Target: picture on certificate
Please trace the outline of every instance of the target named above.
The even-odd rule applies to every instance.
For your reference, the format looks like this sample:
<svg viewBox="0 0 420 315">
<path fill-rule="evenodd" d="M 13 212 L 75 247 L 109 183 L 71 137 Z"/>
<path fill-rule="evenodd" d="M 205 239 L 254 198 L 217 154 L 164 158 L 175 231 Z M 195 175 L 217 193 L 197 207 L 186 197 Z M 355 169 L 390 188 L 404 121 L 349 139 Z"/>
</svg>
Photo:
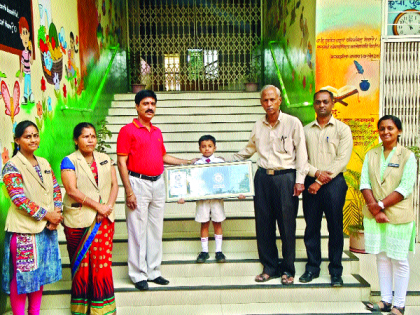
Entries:
<svg viewBox="0 0 420 315">
<path fill-rule="evenodd" d="M 233 198 L 240 195 L 249 196 L 254 196 L 252 165 L 252 161 L 246 161 L 242 162 L 220 163 L 204 164 L 172 167 L 165 168 L 166 196 L 166 201 L 169 202 L 177 201 L 181 198 L 185 200 L 196 200 L 221 198 Z"/>
</svg>

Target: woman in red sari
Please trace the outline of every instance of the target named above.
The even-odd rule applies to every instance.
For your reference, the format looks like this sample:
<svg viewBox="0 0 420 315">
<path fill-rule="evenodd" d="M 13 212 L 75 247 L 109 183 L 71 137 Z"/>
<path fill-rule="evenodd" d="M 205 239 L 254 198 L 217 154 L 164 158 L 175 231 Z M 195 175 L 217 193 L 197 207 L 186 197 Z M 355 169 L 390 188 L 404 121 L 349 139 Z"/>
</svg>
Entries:
<svg viewBox="0 0 420 315">
<path fill-rule="evenodd" d="M 115 314 L 116 310 L 112 272 L 112 241 L 114 233 L 114 215 L 113 208 L 118 192 L 118 186 L 115 168 L 112 161 L 108 155 L 95 151 L 97 141 L 95 128 L 92 124 L 84 122 L 77 125 L 74 129 L 73 136 L 76 146 L 76 151 L 63 159 L 61 166 L 62 181 L 66 191 L 63 203 L 64 229 L 67 241 L 67 247 L 71 263 L 72 280 L 71 299 L 71 314 Z"/>
</svg>

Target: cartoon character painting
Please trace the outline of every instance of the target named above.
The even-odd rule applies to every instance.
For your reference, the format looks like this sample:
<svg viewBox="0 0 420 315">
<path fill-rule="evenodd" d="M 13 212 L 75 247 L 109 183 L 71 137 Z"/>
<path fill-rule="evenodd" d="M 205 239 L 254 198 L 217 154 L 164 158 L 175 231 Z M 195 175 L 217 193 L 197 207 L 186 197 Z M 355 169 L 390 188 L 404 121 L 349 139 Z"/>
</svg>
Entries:
<svg viewBox="0 0 420 315">
<path fill-rule="evenodd" d="M 31 66 L 33 63 L 33 56 L 32 51 L 33 47 L 32 43 L 30 39 L 30 29 L 27 21 L 25 17 L 21 17 L 19 21 L 19 27 L 20 37 L 22 41 L 24 48 L 21 55 L 20 74 L 20 80 L 24 79 L 24 92 L 23 96 L 22 105 L 27 105 L 28 101 L 32 103 L 34 102 L 34 98 L 31 87 Z"/>
<path fill-rule="evenodd" d="M 20 112 L 19 102 L 20 94 L 20 89 L 19 82 L 15 81 L 13 92 L 13 99 L 10 95 L 10 93 L 5 81 L 1 81 L 1 92 L 5 105 L 5 114 L 11 117 L 12 123 L 13 125 L 15 116 Z"/>
<path fill-rule="evenodd" d="M 40 19 L 40 24 L 47 27 L 48 28 L 51 22 L 51 0 L 38 0 L 39 5 Z"/>
<path fill-rule="evenodd" d="M 78 47 L 77 49 L 78 41 L 77 43 L 78 38 L 77 37 L 75 42 L 75 40 L 73 32 L 70 32 L 70 48 L 68 51 L 68 69 L 66 65 L 66 69 L 67 74 L 68 78 L 79 77 L 79 70 L 76 65 L 75 58 L 75 56 L 78 52 Z"/>
</svg>

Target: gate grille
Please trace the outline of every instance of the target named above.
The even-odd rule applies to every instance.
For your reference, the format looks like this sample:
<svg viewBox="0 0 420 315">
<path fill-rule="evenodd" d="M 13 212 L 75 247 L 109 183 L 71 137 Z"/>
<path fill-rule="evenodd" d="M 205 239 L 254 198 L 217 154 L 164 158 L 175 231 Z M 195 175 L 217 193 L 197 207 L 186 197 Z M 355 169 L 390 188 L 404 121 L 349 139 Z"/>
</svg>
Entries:
<svg viewBox="0 0 420 315">
<path fill-rule="evenodd" d="M 210 90 L 227 89 L 231 90 L 242 89 L 247 75 L 260 78 L 261 68 L 260 52 L 258 48 L 261 40 L 261 13 L 260 0 L 146 0 L 130 2 L 128 9 L 129 13 L 130 71 L 132 84 L 146 84 L 156 91 L 169 90 Z"/>
<path fill-rule="evenodd" d="M 400 141 L 402 145 L 409 147 L 409 146 L 420 145 L 420 46 L 420 42 L 385 42 L 383 46 L 384 50 L 383 57 L 383 91 L 382 95 L 383 103 L 382 113 L 394 115 L 400 118 L 403 124 L 403 130 Z M 419 207 L 419 176 L 413 194 L 414 200 L 414 204 L 417 214 Z M 418 215 L 416 215 L 417 219 L 417 227 L 418 226 Z"/>
</svg>

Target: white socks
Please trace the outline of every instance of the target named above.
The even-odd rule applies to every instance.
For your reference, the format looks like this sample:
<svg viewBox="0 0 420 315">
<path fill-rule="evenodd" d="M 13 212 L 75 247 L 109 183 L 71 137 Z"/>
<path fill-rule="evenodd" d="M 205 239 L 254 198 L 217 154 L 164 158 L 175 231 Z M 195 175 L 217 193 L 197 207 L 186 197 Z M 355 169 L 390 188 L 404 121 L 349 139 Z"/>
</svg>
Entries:
<svg viewBox="0 0 420 315">
<path fill-rule="evenodd" d="M 202 252 L 204 252 L 208 253 L 208 237 L 203 238 L 203 237 L 201 238 Z"/>
<path fill-rule="evenodd" d="M 215 252 L 221 252 L 222 250 L 222 244 L 223 236 L 221 235 L 216 235 L 215 233 L 215 242 L 216 248 Z M 201 238 L 202 252 L 209 252 L 208 247 L 208 237 L 203 238 L 203 237 Z"/>
<path fill-rule="evenodd" d="M 222 242 L 223 236 L 221 235 L 216 235 L 215 233 L 215 241 L 216 247 L 215 252 L 218 253 L 216 252 L 221 252 L 222 250 Z"/>
</svg>

